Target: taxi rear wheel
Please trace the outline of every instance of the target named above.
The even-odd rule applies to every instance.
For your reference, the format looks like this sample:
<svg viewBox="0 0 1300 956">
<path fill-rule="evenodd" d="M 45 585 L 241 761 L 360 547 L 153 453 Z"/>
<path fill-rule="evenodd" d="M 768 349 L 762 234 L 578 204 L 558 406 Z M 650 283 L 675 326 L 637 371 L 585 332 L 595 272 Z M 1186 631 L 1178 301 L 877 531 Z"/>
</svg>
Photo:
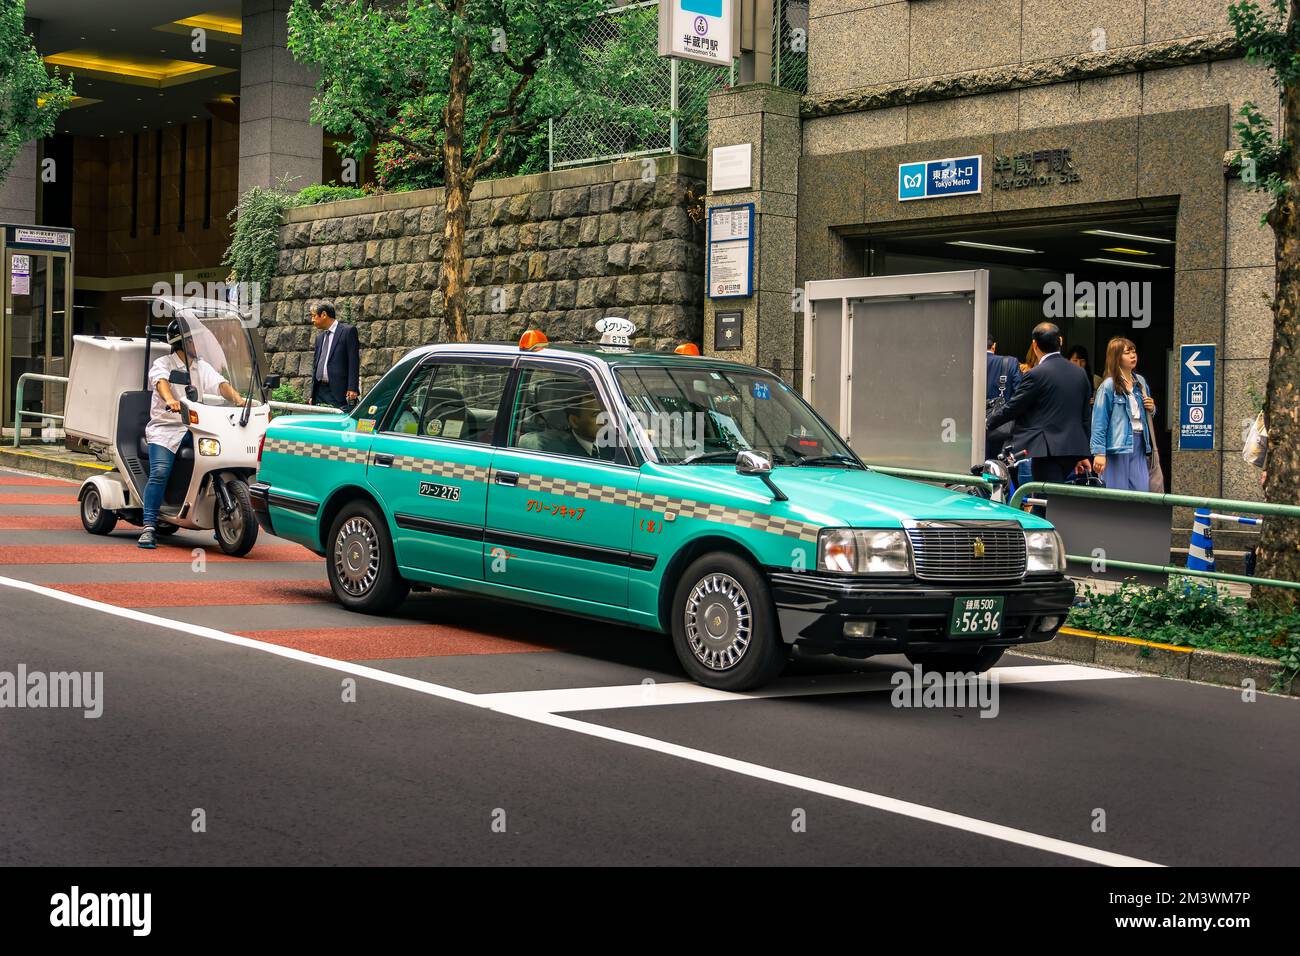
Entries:
<svg viewBox="0 0 1300 956">
<path fill-rule="evenodd" d="M 678 583 L 672 606 L 672 637 L 677 656 L 690 677 L 705 686 L 734 691 L 756 688 L 778 676 L 788 660 L 788 651 L 782 639 L 767 583 L 754 567 L 736 555 L 720 552 L 700 557 L 688 567 Z"/>
<path fill-rule="evenodd" d="M 951 652 L 917 652 L 904 654 L 910 663 L 921 666 L 922 670 L 940 673 L 970 672 L 982 673 L 994 666 L 1003 656 L 1005 648 L 983 648 L 975 651 Z"/>
<path fill-rule="evenodd" d="M 386 522 L 374 506 L 367 502 L 357 501 L 344 506 L 331 525 L 326 556 L 328 576 L 335 597 L 346 608 L 365 613 L 383 613 L 396 607 L 405 599 L 410 585 L 398 574 L 391 539 Z"/>
</svg>

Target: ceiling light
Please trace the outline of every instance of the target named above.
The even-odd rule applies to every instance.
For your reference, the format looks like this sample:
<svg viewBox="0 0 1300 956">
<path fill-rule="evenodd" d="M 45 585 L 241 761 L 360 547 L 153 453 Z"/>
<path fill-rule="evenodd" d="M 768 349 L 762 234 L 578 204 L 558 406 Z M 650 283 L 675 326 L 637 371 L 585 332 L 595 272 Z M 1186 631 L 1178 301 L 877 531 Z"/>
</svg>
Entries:
<svg viewBox="0 0 1300 956">
<path fill-rule="evenodd" d="M 174 21 L 177 25 L 194 28 L 201 28 L 214 32 L 232 35 L 242 35 L 242 19 L 238 17 L 232 17 L 209 13 L 194 16 Z"/>
<path fill-rule="evenodd" d="M 1145 250 L 1141 250 L 1123 247 L 1108 247 L 1101 251 L 1133 255 L 1144 256 L 1154 255 L 1153 251 Z"/>
<path fill-rule="evenodd" d="M 959 240 L 946 242 L 950 245 L 1021 254 L 1042 254 L 1040 250 L 973 241 Z"/>
<path fill-rule="evenodd" d="M 1097 257 L 1098 258 L 1085 258 L 1081 261 L 1095 263 L 1124 266 L 1132 268 L 1136 268 L 1160 270 L 1167 268 L 1161 265 L 1148 263 Z"/>
<path fill-rule="evenodd" d="M 1103 229 L 1088 229 L 1083 232 L 1089 234 L 1156 244 L 1174 244 L 1174 240 L 1166 238 L 1127 233 Z"/>
</svg>

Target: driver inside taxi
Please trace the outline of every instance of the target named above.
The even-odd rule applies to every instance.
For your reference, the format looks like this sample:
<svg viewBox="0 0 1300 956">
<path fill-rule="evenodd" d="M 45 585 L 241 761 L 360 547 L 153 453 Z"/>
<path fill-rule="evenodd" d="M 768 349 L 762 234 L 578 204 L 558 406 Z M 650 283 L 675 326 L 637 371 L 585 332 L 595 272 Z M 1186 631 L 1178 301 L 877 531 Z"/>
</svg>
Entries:
<svg viewBox="0 0 1300 956">
<path fill-rule="evenodd" d="M 182 404 L 169 379 L 173 372 L 188 373 L 189 383 L 197 389 L 200 402 L 205 395 L 218 394 L 233 405 L 243 404 L 244 399 L 204 358 L 191 356 L 181 324 L 174 320 L 168 325 L 166 336 L 172 351 L 152 362 L 149 373 L 149 384 L 152 392 L 149 421 L 145 431 L 148 453 L 149 475 L 143 494 L 143 532 L 138 540 L 139 548 L 155 549 L 158 514 L 176 458 L 183 444 L 193 444 L 187 421 L 183 420 Z"/>
<path fill-rule="evenodd" d="M 595 394 L 589 390 L 583 389 L 571 395 L 564 404 L 564 421 L 567 427 L 557 428 L 550 425 L 540 431 L 527 433 L 520 438 L 518 447 L 553 453 L 591 458 L 602 458 L 597 442 L 603 423 L 601 405 Z"/>
</svg>

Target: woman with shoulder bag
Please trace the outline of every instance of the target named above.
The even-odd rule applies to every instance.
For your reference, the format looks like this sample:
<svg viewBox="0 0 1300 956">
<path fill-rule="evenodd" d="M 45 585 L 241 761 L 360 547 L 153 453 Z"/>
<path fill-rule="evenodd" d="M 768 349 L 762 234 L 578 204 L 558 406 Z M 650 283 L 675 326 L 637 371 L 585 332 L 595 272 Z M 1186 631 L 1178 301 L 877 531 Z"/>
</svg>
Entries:
<svg viewBox="0 0 1300 956">
<path fill-rule="evenodd" d="M 1091 445 L 1094 472 L 1102 478 L 1107 488 L 1147 492 L 1151 490 L 1152 478 L 1149 456 L 1157 454 L 1151 422 L 1155 404 L 1146 381 L 1136 370 L 1138 357 L 1135 344 L 1126 338 L 1116 337 L 1108 343 L 1105 369 L 1106 377 L 1097 391 L 1093 409 Z"/>
</svg>

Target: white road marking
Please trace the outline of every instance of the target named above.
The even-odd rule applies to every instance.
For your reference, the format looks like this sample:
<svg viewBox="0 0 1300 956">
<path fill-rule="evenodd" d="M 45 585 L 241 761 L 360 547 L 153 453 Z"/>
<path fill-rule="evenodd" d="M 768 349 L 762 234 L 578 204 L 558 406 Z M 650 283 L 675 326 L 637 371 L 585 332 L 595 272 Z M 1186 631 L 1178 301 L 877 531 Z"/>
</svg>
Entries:
<svg viewBox="0 0 1300 956">
<path fill-rule="evenodd" d="M 120 608 L 76 595 L 1 576 L 0 585 L 36 594 L 76 606 L 195 637 L 205 638 L 278 656 L 540 724 L 614 742 L 784 786 L 1025 847 L 1101 865 L 1156 867 L 1161 864 L 1065 841 L 955 813 L 668 742 L 551 713 L 493 705 L 488 699 L 495 695 L 479 695 L 350 662 L 336 660 L 227 633 L 211 628 L 179 622 L 127 608 Z"/>
<path fill-rule="evenodd" d="M 754 692 L 735 693 L 707 688 L 693 682 L 652 683 L 480 694 L 479 699 L 492 708 L 513 713 L 568 713 L 585 711 L 694 704 L 838 694 L 891 691 L 893 671 L 868 674 L 848 674 L 814 678 L 786 678 Z M 1000 684 L 1122 679 L 1137 675 L 1070 664 L 992 668 L 987 674 Z"/>
</svg>

